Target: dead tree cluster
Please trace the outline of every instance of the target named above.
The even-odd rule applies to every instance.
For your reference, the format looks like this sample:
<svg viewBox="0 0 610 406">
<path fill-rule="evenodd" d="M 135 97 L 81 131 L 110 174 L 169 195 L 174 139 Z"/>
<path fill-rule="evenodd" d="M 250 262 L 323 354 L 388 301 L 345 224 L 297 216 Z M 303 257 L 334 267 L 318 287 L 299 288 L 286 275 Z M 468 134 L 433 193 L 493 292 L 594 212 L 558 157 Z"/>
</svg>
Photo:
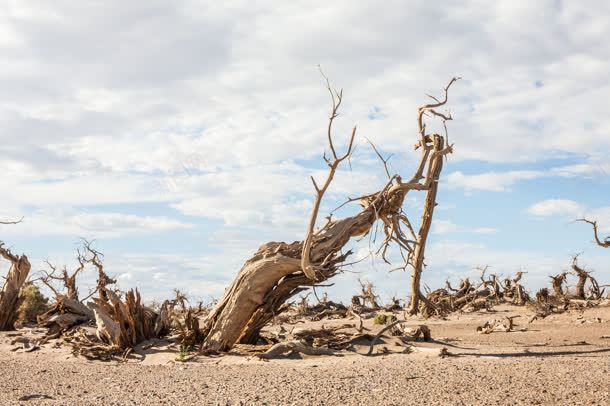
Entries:
<svg viewBox="0 0 610 406">
<path fill-rule="evenodd" d="M 346 260 L 352 253 L 347 246 L 354 238 L 377 235 L 378 228 L 383 231 L 383 239 L 377 251 L 387 263 L 390 247 L 396 247 L 402 256 L 402 269 L 413 268 L 409 313 L 416 314 L 422 308 L 436 307 L 420 291 L 421 274 L 425 264 L 425 249 L 435 207 L 440 174 L 446 157 L 454 151 L 449 141 L 446 122 L 452 120 L 450 113 L 439 110 L 447 104 L 449 89 L 459 78 L 452 78 L 444 90 L 442 99 L 430 96 L 433 102 L 420 106 L 417 111 L 417 138 L 414 148 L 421 154 L 413 175 L 405 179 L 399 173 L 391 174 L 386 161 L 373 144 L 374 152 L 381 158 L 388 179 L 378 190 L 347 201 L 340 207 L 350 203 L 360 204 L 356 214 L 337 220 L 330 214 L 322 225 L 318 224 L 322 202 L 341 165 L 350 159 L 354 150 L 356 127 L 348 135 L 343 152 L 339 151 L 334 128 L 343 100 L 343 91 L 334 89 L 324 75 L 332 104 L 326 132 L 327 148 L 323 158 L 329 170 L 322 182 L 313 178 L 314 202 L 303 240 L 290 243 L 273 241 L 262 245 L 252 257 L 248 259 L 216 305 L 204 315 L 201 324 L 198 316 L 178 302 L 165 302 L 157 312 L 144 306 L 137 291 L 122 293 L 111 288 L 116 282 L 105 273 L 101 254 L 86 242 L 77 257 L 78 265 L 72 272 L 65 267 L 60 270 L 51 263 L 38 279 L 55 294 L 55 304 L 39 320 L 54 335 L 65 335 L 82 348 L 92 348 L 100 343 L 123 350 L 144 339 L 158 335 L 170 328 L 171 312 L 181 312 L 173 326 L 180 330 L 185 343 L 199 342 L 205 351 L 227 351 L 237 344 L 253 344 L 259 340 L 261 329 L 292 306 L 286 302 L 292 297 L 333 277 L 347 265 Z M 18 293 L 30 269 L 26 256 L 18 257 L 3 249 L 2 256 L 13 263 L 1 297 L 0 328 L 12 328 L 12 315 L 18 305 Z M 406 197 L 412 191 L 426 192 L 419 230 L 415 229 L 403 208 Z M 370 284 L 362 284 L 362 293 L 352 302 L 361 314 L 366 309 L 377 310 L 380 306 Z M 96 286 L 85 299 L 79 297 L 77 278 L 89 267 L 96 269 L 98 276 Z M 89 336 L 70 333 L 77 325 L 95 321 L 97 328 L 97 344 Z M 317 314 L 329 310 L 333 312 L 348 311 L 347 307 L 327 301 L 316 304 L 327 309 L 315 309 Z M 444 130 L 443 134 L 428 131 L 426 123 L 429 119 L 439 119 Z M 400 306 L 395 300 L 392 306 Z"/>
<path fill-rule="evenodd" d="M 507 277 L 501 282 L 496 274 L 487 274 L 489 267 L 479 268 L 481 272 L 479 280 L 474 283 L 468 278 L 462 279 L 457 287 L 453 287 L 449 281 L 445 282 L 445 287 L 427 293 L 427 301 L 434 305 L 430 307 L 424 306 L 423 314 L 429 316 L 436 315 L 443 316 L 456 311 L 473 311 L 483 309 L 489 309 L 498 303 L 509 303 L 517 305 L 524 305 L 529 301 L 529 297 L 520 282 L 524 272 L 517 272 L 514 277 Z"/>
<path fill-rule="evenodd" d="M 574 255 L 572 259 L 571 266 L 572 272 L 565 271 L 559 274 L 550 276 L 552 291 L 547 288 L 540 289 L 536 295 L 536 301 L 532 303 L 538 317 L 545 317 L 554 313 L 562 313 L 572 308 L 579 309 L 586 307 L 591 307 L 600 304 L 603 299 L 605 291 L 605 286 L 599 284 L 590 272 L 581 267 L 578 263 L 578 255 Z M 570 288 L 568 276 L 570 275 L 576 278 L 574 286 Z"/>
<path fill-rule="evenodd" d="M 550 314 L 563 312 L 571 308 L 579 308 L 593 306 L 597 305 L 603 298 L 607 285 L 599 285 L 598 281 L 591 275 L 591 271 L 584 269 L 578 262 L 579 255 L 573 255 L 571 263 L 571 272 L 565 271 L 559 274 L 550 276 L 552 289 L 552 294 L 548 289 L 544 288 L 537 292 L 535 305 L 538 315 L 544 317 Z M 592 226 L 595 243 L 602 248 L 610 248 L 610 237 L 600 238 L 597 222 L 583 218 L 576 221 L 584 222 Z M 568 276 L 571 275 L 577 279 L 572 289 L 568 284 Z"/>
<path fill-rule="evenodd" d="M 170 323 L 166 302 L 162 305 L 159 311 L 155 311 L 142 304 L 139 292 L 131 290 L 125 293 L 110 287 L 117 282 L 106 274 L 104 267 L 102 254 L 93 248 L 90 242 L 84 240 L 83 251 L 79 250 L 77 256 L 78 266 L 71 273 L 65 267 L 59 271 L 54 265 L 47 261 L 48 270 L 41 271 L 40 276 L 26 283 L 39 282 L 48 288 L 54 296 L 54 303 L 42 314 L 38 315 L 38 325 L 47 328 L 47 332 L 40 344 L 54 338 L 62 337 L 73 346 L 75 352 L 94 358 L 104 358 L 127 351 L 139 343 L 150 338 L 162 336 L 169 331 Z M 21 292 L 26 282 L 31 267 L 25 255 L 16 256 L 0 242 L 0 256 L 12 263 L 0 296 L 0 330 L 13 329 L 20 305 L 23 298 Z M 96 285 L 84 299 L 79 297 L 77 277 L 85 271 L 88 265 L 94 268 L 97 273 Z M 79 328 L 94 324 L 96 328 L 95 336 L 88 335 L 85 330 Z"/>
</svg>

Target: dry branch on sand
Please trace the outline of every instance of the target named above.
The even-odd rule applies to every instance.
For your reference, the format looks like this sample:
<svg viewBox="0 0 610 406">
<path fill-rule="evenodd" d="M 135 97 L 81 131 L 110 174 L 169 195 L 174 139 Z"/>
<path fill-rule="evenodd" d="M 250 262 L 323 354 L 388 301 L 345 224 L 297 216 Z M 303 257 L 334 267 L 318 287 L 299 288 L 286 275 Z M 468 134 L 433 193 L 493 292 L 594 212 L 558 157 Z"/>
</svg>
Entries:
<svg viewBox="0 0 610 406">
<path fill-rule="evenodd" d="M 9 330 L 14 329 L 14 324 L 18 317 L 18 310 L 23 299 L 21 292 L 29 274 L 31 266 L 26 255 L 15 255 L 0 241 L 0 256 L 10 262 L 10 268 L 0 294 L 0 331 Z"/>
<path fill-rule="evenodd" d="M 515 318 L 522 317 L 519 315 L 514 316 L 505 316 L 504 319 L 493 319 L 486 322 L 481 326 L 477 326 L 477 331 L 482 334 L 490 334 L 494 332 L 512 332 L 515 326 L 514 321 Z M 527 329 L 523 329 L 520 331 L 524 331 Z"/>
<path fill-rule="evenodd" d="M 367 235 L 380 219 L 386 236 L 383 246 L 396 243 L 400 249 L 407 252 L 406 262 L 414 267 L 412 309 L 417 312 L 419 300 L 424 297 L 419 291 L 419 281 L 423 265 L 425 241 L 431 220 L 440 171 L 444 157 L 454 151 L 444 135 L 426 133 L 424 116 L 432 116 L 447 121 L 452 117 L 439 112 L 437 108 L 446 104 L 449 87 L 458 79 L 454 77 L 445 89 L 444 100 L 422 106 L 418 111 L 419 139 L 414 148 L 422 150 L 421 160 L 413 177 L 405 183 L 399 175 L 391 176 L 387 183 L 378 191 L 350 201 L 359 201 L 362 209 L 353 216 L 337 220 L 328 217 L 327 221 L 320 229 L 315 230 L 321 200 L 332 181 L 340 164 L 351 156 L 356 131 L 355 127 L 348 138 L 346 151 L 342 154 L 337 153 L 334 140 L 333 125 L 343 99 L 343 91 L 335 91 L 327 82 L 332 102 L 332 107 L 327 130 L 328 145 L 331 156 L 323 155 L 330 171 L 321 185 L 312 178 L 315 191 L 315 199 L 305 239 L 294 243 L 272 242 L 262 245 L 252 258 L 247 261 L 216 306 L 207 317 L 202 329 L 204 338 L 202 348 L 214 351 L 227 351 L 237 343 L 253 344 L 258 340 L 260 330 L 274 317 L 287 309 L 286 301 L 306 287 L 315 285 L 334 276 L 351 252 L 342 250 L 353 237 Z M 412 239 L 407 238 L 403 230 L 404 226 L 415 234 L 402 208 L 406 195 L 412 190 L 429 192 L 419 235 Z"/>
</svg>

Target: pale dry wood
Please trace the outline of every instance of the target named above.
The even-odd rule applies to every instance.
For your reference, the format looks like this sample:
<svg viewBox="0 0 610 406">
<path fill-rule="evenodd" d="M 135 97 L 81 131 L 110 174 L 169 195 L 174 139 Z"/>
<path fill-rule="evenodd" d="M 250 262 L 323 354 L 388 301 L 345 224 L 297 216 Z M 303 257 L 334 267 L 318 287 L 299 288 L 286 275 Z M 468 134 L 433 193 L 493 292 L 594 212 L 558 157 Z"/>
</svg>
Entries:
<svg viewBox="0 0 610 406">
<path fill-rule="evenodd" d="M 139 292 L 131 290 L 126 293 L 123 301 L 114 291 L 102 287 L 106 300 L 97 297 L 89 305 L 94 312 L 97 328 L 96 335 L 101 341 L 123 350 L 128 349 L 147 339 L 158 337 L 169 330 L 169 321 L 166 312 L 156 312 L 142 304 Z M 163 308 L 168 303 L 164 303 Z"/>
</svg>

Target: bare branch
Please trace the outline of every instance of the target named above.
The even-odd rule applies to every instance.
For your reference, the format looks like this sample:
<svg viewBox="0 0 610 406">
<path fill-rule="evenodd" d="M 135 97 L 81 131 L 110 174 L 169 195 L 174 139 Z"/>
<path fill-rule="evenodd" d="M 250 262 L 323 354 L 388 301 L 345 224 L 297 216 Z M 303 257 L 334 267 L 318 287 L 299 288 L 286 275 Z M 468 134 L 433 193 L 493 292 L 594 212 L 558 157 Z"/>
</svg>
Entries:
<svg viewBox="0 0 610 406">
<path fill-rule="evenodd" d="M 597 221 L 592 221 L 585 218 L 581 218 L 576 221 L 585 222 L 591 225 L 593 229 L 594 235 L 595 240 L 598 245 L 604 248 L 609 248 L 610 246 L 610 236 L 604 238 L 603 240 L 599 238 L 598 231 Z"/>
<path fill-rule="evenodd" d="M 379 152 L 376 147 L 369 139 L 365 137 L 366 141 L 370 144 L 376 154 L 381 161 L 384 166 L 384 169 L 388 179 L 392 178 L 391 177 L 387 166 L 387 162 L 388 162 L 392 155 L 388 156 L 388 158 L 384 159 Z"/>
<path fill-rule="evenodd" d="M 306 276 L 311 280 L 315 280 L 315 267 L 311 262 L 310 255 L 314 237 L 314 230 L 317 219 L 320 206 L 324 195 L 332 182 L 339 164 L 351 155 L 357 127 L 353 127 L 349 140 L 347 150 L 342 156 L 338 156 L 332 141 L 332 124 L 334 120 L 338 115 L 338 109 L 342 100 L 342 91 L 338 92 L 332 90 L 327 77 L 322 73 L 327 82 L 327 87 L 331 95 L 332 103 L 332 112 L 329 118 L 328 133 L 328 142 L 333 156 L 333 160 L 329 162 L 329 171 L 326 179 L 321 189 L 313 178 L 311 178 L 316 192 L 316 196 L 303 246 L 301 258 L 301 267 Z"/>
</svg>

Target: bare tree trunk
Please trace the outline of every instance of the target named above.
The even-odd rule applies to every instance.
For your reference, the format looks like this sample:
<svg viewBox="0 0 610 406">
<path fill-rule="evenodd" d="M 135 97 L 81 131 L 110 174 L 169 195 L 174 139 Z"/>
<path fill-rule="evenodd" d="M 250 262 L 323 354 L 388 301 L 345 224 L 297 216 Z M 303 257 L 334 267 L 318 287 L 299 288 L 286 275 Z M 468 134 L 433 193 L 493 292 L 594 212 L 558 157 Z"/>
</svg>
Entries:
<svg viewBox="0 0 610 406">
<path fill-rule="evenodd" d="M 27 278 L 31 268 L 29 261 L 25 255 L 19 256 L 14 255 L 0 243 L 0 255 L 11 262 L 11 266 L 7 275 L 5 283 L 0 294 L 0 331 L 12 330 L 18 315 L 18 309 L 22 300 L 20 296 L 21 290 Z"/>
<path fill-rule="evenodd" d="M 358 214 L 332 223 L 315 236 L 311 252 L 311 261 L 318 264 L 326 259 L 326 267 L 318 269 L 318 280 L 311 280 L 302 272 L 301 259 L 303 241 L 290 244 L 271 242 L 261 246 L 256 254 L 247 261 L 221 299 L 206 320 L 204 347 L 210 350 L 221 351 L 229 349 L 237 342 L 256 343 L 260 329 L 283 310 L 282 306 L 288 298 L 303 290 L 302 286 L 312 286 L 335 275 L 337 271 L 337 265 L 345 259 L 349 253 L 342 255 L 338 252 L 347 244 L 351 237 L 366 234 L 375 222 L 374 208 L 370 207 Z"/>
<path fill-rule="evenodd" d="M 564 296 L 563 285 L 565 282 L 567 273 L 565 272 L 555 276 L 550 276 L 550 277 L 552 281 L 552 286 L 556 297 L 560 298 Z"/>
<path fill-rule="evenodd" d="M 422 220 L 417 239 L 413 259 L 413 269 L 411 285 L 411 293 L 409 311 L 411 315 L 417 314 L 419 309 L 419 302 L 423 297 L 420 290 L 421 276 L 424 267 L 425 251 L 428 236 L 432 223 L 433 215 L 436 204 L 436 200 L 438 188 L 438 183 L 443 166 L 442 155 L 438 158 L 431 162 L 433 179 L 430 188 L 427 192 L 423 210 Z M 434 143 L 434 151 L 440 151 L 444 148 L 443 139 L 439 136 L 435 136 Z"/>
<path fill-rule="evenodd" d="M 585 290 L 585 286 L 586 282 L 589 277 L 589 273 L 582 268 L 578 266 L 577 260 L 578 256 L 573 256 L 572 267 L 578 279 L 576 286 L 576 296 L 580 299 L 586 299 Z"/>
</svg>

